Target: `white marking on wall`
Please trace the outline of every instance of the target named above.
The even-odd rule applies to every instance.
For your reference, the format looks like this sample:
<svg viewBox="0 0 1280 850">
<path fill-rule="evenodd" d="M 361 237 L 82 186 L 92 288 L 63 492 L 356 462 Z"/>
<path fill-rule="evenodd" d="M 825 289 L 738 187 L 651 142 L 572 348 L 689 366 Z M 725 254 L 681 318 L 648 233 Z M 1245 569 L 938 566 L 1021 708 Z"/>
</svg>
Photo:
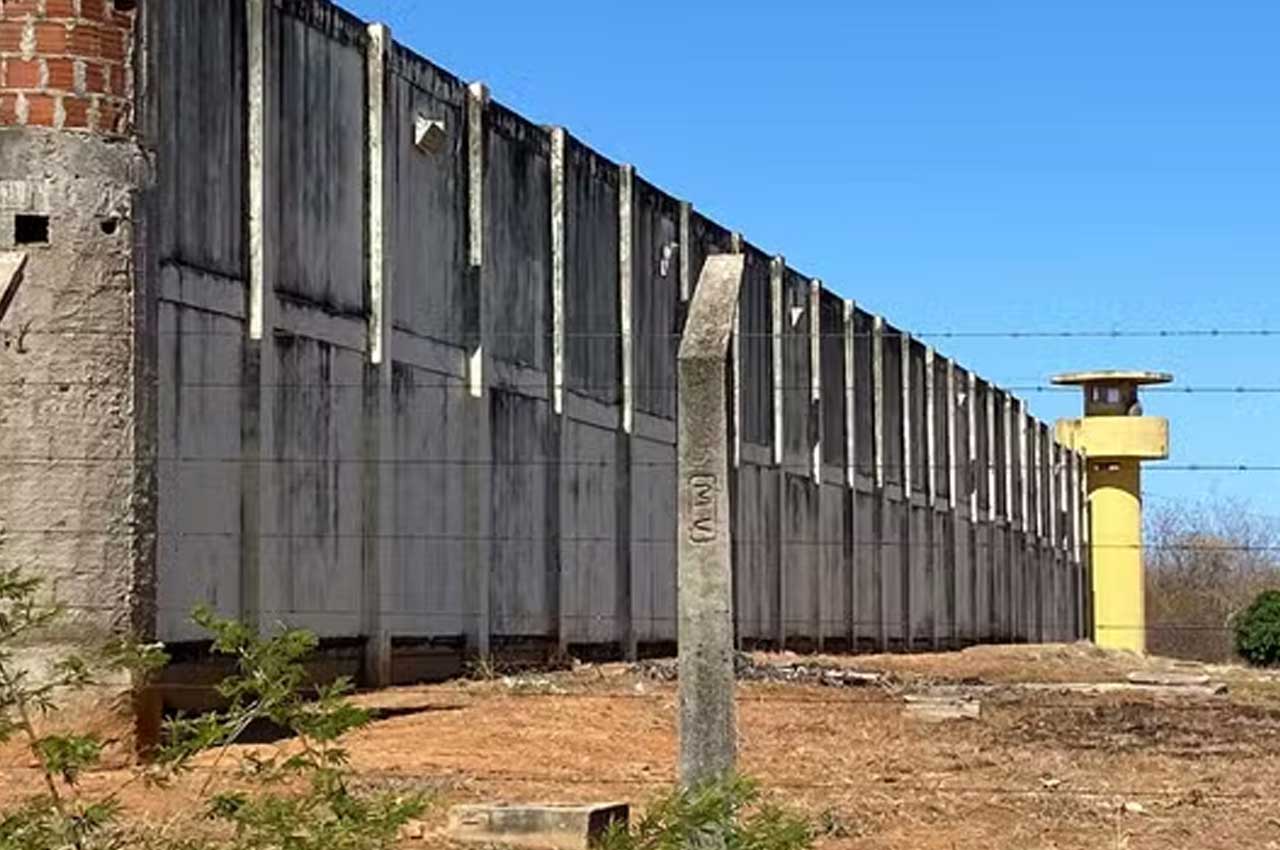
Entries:
<svg viewBox="0 0 1280 850">
<path fill-rule="evenodd" d="M 779 466 L 783 465 L 785 448 L 784 437 L 784 406 L 785 394 L 783 346 L 784 319 L 783 280 L 786 260 L 780 255 L 774 258 L 770 267 L 771 333 L 773 415 L 773 463 Z"/>
<path fill-rule="evenodd" d="M 821 314 L 820 310 L 822 282 L 818 278 L 810 281 L 808 297 L 809 322 L 810 386 L 810 415 L 817 417 L 816 437 L 811 448 L 811 476 L 814 483 L 821 483 L 822 450 L 823 440 L 821 363 Z"/>
<path fill-rule="evenodd" d="M 621 165 L 619 173 L 619 270 L 620 342 L 622 389 L 622 419 L 623 431 L 628 434 L 632 433 L 634 416 L 634 359 L 632 329 L 633 313 L 633 219 L 634 167 L 630 165 Z"/>
<path fill-rule="evenodd" d="M 1045 497 L 1043 484 L 1044 480 L 1045 449 L 1046 433 L 1043 426 L 1036 425 L 1033 445 L 1034 449 L 1032 468 L 1036 482 L 1033 507 L 1035 516 L 1034 527 L 1034 532 L 1037 538 L 1044 539 L 1044 501 Z"/>
<path fill-rule="evenodd" d="M 994 524 L 998 514 L 996 476 L 996 443 L 995 439 L 996 427 L 996 410 L 995 403 L 996 389 L 993 384 L 988 384 L 986 396 L 987 432 L 986 436 L 987 450 L 988 510 L 988 520 Z"/>
<path fill-rule="evenodd" d="M 561 415 L 564 411 L 565 356 L 565 179 L 565 131 L 561 126 L 551 129 L 551 214 L 550 218 L 551 236 L 552 327 L 553 333 L 552 346 L 553 356 L 552 395 L 554 412 Z"/>
<path fill-rule="evenodd" d="M 1063 481 L 1066 476 L 1063 466 L 1065 462 L 1061 448 L 1055 440 L 1050 445 L 1050 459 L 1051 485 L 1048 492 L 1049 506 L 1048 532 L 1052 548 L 1056 551 L 1063 549 L 1063 542 L 1058 537 L 1058 513 L 1060 500 L 1064 494 Z"/>
<path fill-rule="evenodd" d="M 1004 519 L 1012 524 L 1013 488 L 1012 474 L 1013 450 L 1014 437 L 1013 432 L 1013 406 L 1012 397 L 1006 393 L 1002 396 L 1001 413 L 1004 423 L 1002 441 L 1004 496 L 1002 507 Z"/>
<path fill-rule="evenodd" d="M 390 339 L 390 294 L 384 272 L 385 252 L 385 206 L 384 159 L 386 72 L 386 55 L 391 36 L 389 28 L 382 24 L 368 25 L 367 71 L 367 100 L 368 248 L 368 280 L 370 305 L 369 326 L 369 357 L 373 365 L 391 361 L 387 350 Z"/>
<path fill-rule="evenodd" d="M 902 463 L 901 479 L 904 497 L 904 501 L 909 501 L 912 491 L 912 468 L 913 460 L 911 419 L 912 415 L 911 394 L 911 336 L 903 331 L 900 336 L 901 379 L 900 383 L 901 401 L 901 415 Z"/>
<path fill-rule="evenodd" d="M 467 108 L 468 112 L 469 264 L 476 271 L 484 266 L 484 114 L 489 98 L 489 89 L 482 83 L 476 82 L 468 86 Z M 479 301 L 477 338 L 468 362 L 468 384 L 471 397 L 478 398 L 484 395 L 487 378 L 485 374 L 486 344 L 486 328 L 488 321 L 485 287 L 478 272 L 474 277 L 480 291 L 475 294 Z"/>
<path fill-rule="evenodd" d="M 1029 516 L 1030 476 L 1029 436 L 1026 401 L 1019 398 L 1017 402 L 1016 415 L 1018 420 L 1020 475 L 1020 529 L 1025 532 L 1030 528 Z"/>
<path fill-rule="evenodd" d="M 969 490 L 970 521 L 976 524 L 979 520 L 979 495 L 976 476 L 977 472 L 978 451 L 977 432 L 977 377 L 975 373 L 969 372 L 967 378 L 967 419 L 968 431 L 967 435 L 968 463 L 966 478 L 966 486 Z"/>
<path fill-rule="evenodd" d="M 885 393 L 884 368 L 884 338 L 885 322 L 882 316 L 875 316 L 873 322 L 872 345 L 873 387 L 873 437 L 875 480 L 876 488 L 884 488 L 886 477 L 885 465 L 884 404 Z"/>
<path fill-rule="evenodd" d="M 926 456 L 926 486 L 927 500 L 930 507 L 934 506 L 937 500 L 937 468 L 936 411 L 936 389 L 935 366 L 936 355 L 933 347 L 927 347 L 924 360 L 925 382 Z"/>
<path fill-rule="evenodd" d="M 946 433 L 948 465 L 948 505 L 954 511 L 958 505 L 958 492 L 957 421 L 958 415 L 957 406 L 958 400 L 957 393 L 955 363 L 947 359 L 946 366 L 945 392 L 947 401 L 946 408 Z"/>
<path fill-rule="evenodd" d="M 843 348 L 845 379 L 845 414 L 844 419 L 846 464 L 846 485 L 851 489 L 856 488 L 856 450 L 857 446 L 855 405 L 856 401 L 856 368 L 855 326 L 856 306 L 854 300 L 845 300 L 843 304 Z"/>
<path fill-rule="evenodd" d="M 266 288 L 265 249 L 263 233 L 266 185 L 265 169 L 266 51 L 265 38 L 266 0 L 247 0 L 246 12 L 247 46 L 247 67 L 248 201 L 249 304 L 249 335 L 252 340 L 262 340 L 265 328 Z"/>
</svg>

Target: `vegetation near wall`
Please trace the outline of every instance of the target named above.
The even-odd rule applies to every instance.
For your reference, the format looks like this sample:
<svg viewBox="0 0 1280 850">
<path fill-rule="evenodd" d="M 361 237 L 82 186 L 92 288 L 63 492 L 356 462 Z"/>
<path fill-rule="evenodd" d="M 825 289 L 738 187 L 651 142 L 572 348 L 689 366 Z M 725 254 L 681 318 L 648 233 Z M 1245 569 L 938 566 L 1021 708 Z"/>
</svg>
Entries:
<svg viewBox="0 0 1280 850">
<path fill-rule="evenodd" d="M 1230 501 L 1147 508 L 1146 602 L 1147 646 L 1151 654 L 1211 662 L 1236 661 L 1234 620 L 1263 590 L 1280 589 L 1280 519 L 1250 513 L 1245 505 Z"/>
</svg>

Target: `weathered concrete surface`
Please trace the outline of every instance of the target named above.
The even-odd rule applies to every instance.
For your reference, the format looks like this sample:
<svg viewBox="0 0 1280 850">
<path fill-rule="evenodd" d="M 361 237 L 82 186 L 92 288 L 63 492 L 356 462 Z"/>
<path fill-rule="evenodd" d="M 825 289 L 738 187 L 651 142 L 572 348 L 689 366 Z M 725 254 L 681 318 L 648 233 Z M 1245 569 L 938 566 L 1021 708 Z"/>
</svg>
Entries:
<svg viewBox="0 0 1280 850">
<path fill-rule="evenodd" d="M 626 825 L 629 819 L 629 806 L 623 802 L 583 805 L 459 805 L 450 811 L 448 830 L 450 838 L 464 842 L 560 850 L 587 850 L 615 823 Z"/>
<path fill-rule="evenodd" d="M 68 614 L 54 630 L 72 642 L 92 641 L 108 632 L 149 625 L 152 594 L 153 540 L 148 533 L 154 518 L 146 464 L 135 462 L 139 439 L 152 432 L 136 378 L 135 316 L 133 198 L 147 171 L 137 148 L 129 143 L 34 129 L 0 129 L 0 249 L 27 255 L 21 281 L 4 280 L 0 343 L 0 562 L 44 578 L 46 593 L 68 607 Z M 47 220 L 47 240 L 18 245 L 18 215 Z"/>
<path fill-rule="evenodd" d="M 23 379 L 0 400 L 0 550 L 49 575 L 64 598 L 116 612 L 132 592 L 134 615 L 154 604 L 159 638 L 181 643 L 201 637 L 187 616 L 197 602 L 233 617 L 306 626 L 338 644 L 368 637 L 406 657 L 496 651 L 669 652 L 676 633 L 677 498 L 675 395 L 678 344 L 705 259 L 731 250 L 744 256 L 733 373 L 732 466 L 716 483 L 728 499 L 738 641 L 800 648 L 982 642 L 1028 634 L 1035 618 L 1011 615 L 1010 606 L 1043 605 L 1039 627 L 1072 639 L 1082 630 L 1079 482 L 1054 462 L 1043 486 L 1075 497 L 1049 506 L 1045 566 L 1058 580 L 1028 574 L 1025 517 L 1009 516 L 1008 482 L 1026 487 L 1023 455 L 1006 455 L 1008 428 L 996 420 L 996 392 L 964 372 L 930 386 L 917 350 L 884 320 L 840 302 L 811 279 L 580 143 L 487 99 L 481 108 L 466 83 L 389 39 L 379 54 L 364 22 L 325 1 L 170 0 L 143 5 L 138 125 L 158 178 L 137 211 L 129 209 L 135 149 L 79 140 L 53 158 L 30 135 L 2 135 L 0 201 L 8 213 L 48 211 L 48 188 L 85 198 L 104 178 L 126 205 L 114 237 L 102 232 L 97 200 L 57 203 L 50 246 L 26 246 L 29 268 L 0 317 L 2 380 Z M 39 317 L 91 324 L 96 333 L 53 344 L 21 329 Z M 438 121 L 444 136 L 428 151 L 413 143 L 420 120 Z M 381 307 L 376 350 L 368 326 Z M 483 369 L 467 368 L 479 342 Z M 38 455 L 30 468 L 10 457 Z"/>
<path fill-rule="evenodd" d="M 736 757 L 736 734 L 730 519 L 728 398 L 726 392 L 726 360 L 745 265 L 741 255 L 720 255 L 707 258 L 695 292 L 678 356 L 678 402 L 679 546 L 678 553 L 680 778 L 687 786 L 732 771 Z"/>
</svg>

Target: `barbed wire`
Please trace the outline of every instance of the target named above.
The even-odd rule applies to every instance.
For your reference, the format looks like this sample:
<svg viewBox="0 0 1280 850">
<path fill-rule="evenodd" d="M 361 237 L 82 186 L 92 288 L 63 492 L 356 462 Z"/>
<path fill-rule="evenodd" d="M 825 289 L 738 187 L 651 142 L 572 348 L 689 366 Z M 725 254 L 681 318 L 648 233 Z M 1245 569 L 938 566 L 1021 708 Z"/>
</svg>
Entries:
<svg viewBox="0 0 1280 850">
<path fill-rule="evenodd" d="M 175 455 L 141 453 L 116 456 L 42 453 L 0 455 L 0 463 L 20 465 L 68 463 L 137 464 L 152 462 L 162 463 L 293 464 L 396 466 L 524 467 L 581 467 L 611 469 L 619 466 L 616 460 L 588 460 L 560 457 L 520 460 L 468 457 L 442 457 L 430 458 L 335 455 L 328 456 L 216 455 L 206 456 L 179 454 Z M 857 462 L 854 471 L 865 476 L 873 475 L 877 467 L 888 472 L 929 470 L 933 471 L 1008 470 L 1015 475 L 1015 488 L 1020 482 L 1017 476 L 1019 470 L 1041 473 L 1066 470 L 1067 465 L 1064 461 L 1021 464 L 1015 460 L 1007 464 L 1000 458 L 989 460 L 960 460 L 951 463 L 901 462 L 886 461 L 876 464 Z M 1280 472 L 1280 464 L 1204 462 L 1200 463 L 1155 463 L 1144 466 L 1144 471 L 1187 472 Z M 745 457 L 742 465 L 766 470 L 777 469 L 812 471 L 812 460 L 807 458 L 781 464 L 753 462 Z M 633 468 L 679 468 L 679 461 L 642 460 L 632 457 L 626 465 Z M 844 459 L 823 459 L 821 466 L 847 468 Z M 762 450 L 771 450 L 767 445 L 744 441 Z M 787 453 L 795 456 L 803 453 L 804 449 Z M 924 489 L 924 485 L 913 484 L 913 489 Z M 674 451 L 675 444 L 665 444 Z M 998 480 L 996 490 L 1002 486 Z"/>
<path fill-rule="evenodd" d="M 313 381 L 264 382 L 232 381 L 186 381 L 164 382 L 165 388 L 243 392 L 250 389 L 292 390 L 334 390 L 367 391 L 377 386 L 374 381 Z M 73 388 L 98 390 L 109 389 L 132 390 L 134 384 L 128 380 L 102 379 L 45 379 L 35 380 L 19 378 L 0 382 L 0 388 L 19 389 L 53 389 L 65 393 Z M 1280 386 L 1157 386 L 1146 388 L 1143 392 L 1177 396 L 1215 396 L 1266 397 L 1280 394 Z M 990 385 L 987 391 L 999 396 L 1012 393 L 1068 395 L 1080 395 L 1080 387 L 1037 384 Z M 552 388 L 552 379 L 524 382 L 497 378 L 488 383 L 489 391 L 546 392 Z M 455 377 L 444 381 L 410 381 L 407 386 L 414 390 L 458 390 L 467 388 L 467 378 Z M 571 393 L 621 392 L 622 383 L 594 384 L 564 381 L 561 388 Z M 677 384 L 630 383 L 626 386 L 634 393 L 677 393 Z M 799 384 L 768 384 L 767 389 L 786 393 L 813 392 L 813 384 L 806 382 Z M 843 405 L 845 384 L 842 380 L 836 388 L 825 387 L 819 392 L 823 400 L 831 399 Z M 926 390 L 918 380 L 913 382 L 914 390 L 912 401 L 928 400 Z M 945 392 L 945 381 L 936 380 L 934 392 Z M 957 393 L 968 395 L 968 386 L 956 385 Z M 945 413 L 936 417 L 939 424 L 945 422 Z M 1002 411 L 996 411 L 997 418 L 1004 416 Z M 968 402 L 956 402 L 962 406 Z"/>
<path fill-rule="evenodd" d="M 890 326 L 878 335 L 885 339 L 1018 339 L 1035 340 L 1058 339 L 1223 339 L 1280 337 L 1280 329 L 1264 328 L 1224 328 L 1088 329 L 1033 329 L 1023 330 L 1003 329 L 904 331 Z M 33 327 L 9 330 L 14 336 L 137 336 L 133 330 L 80 327 Z M 682 332 L 632 332 L 626 335 L 620 330 L 603 331 L 566 331 L 559 335 L 564 339 L 620 340 L 624 336 L 632 340 L 651 339 L 673 340 L 683 338 Z M 163 336 L 221 337 L 249 338 L 246 331 L 202 329 L 153 329 L 148 334 Z M 825 332 L 811 333 L 788 326 L 780 336 L 784 339 L 811 338 L 815 336 L 828 339 L 875 338 L 876 331 Z M 483 331 L 487 338 L 516 338 L 549 339 L 553 335 L 550 328 L 509 330 L 490 328 Z M 734 335 L 741 339 L 773 339 L 776 335 L 771 331 L 743 331 Z M 414 337 L 453 346 L 459 343 L 409 332 Z M 273 333 L 283 336 L 296 336 L 288 328 L 276 327 Z M 242 317 L 213 313 L 218 317 L 231 321 L 243 321 Z M 353 325 L 364 326 L 367 320 L 343 317 Z M 317 312 L 325 309 L 320 305 L 314 305 Z"/>
</svg>

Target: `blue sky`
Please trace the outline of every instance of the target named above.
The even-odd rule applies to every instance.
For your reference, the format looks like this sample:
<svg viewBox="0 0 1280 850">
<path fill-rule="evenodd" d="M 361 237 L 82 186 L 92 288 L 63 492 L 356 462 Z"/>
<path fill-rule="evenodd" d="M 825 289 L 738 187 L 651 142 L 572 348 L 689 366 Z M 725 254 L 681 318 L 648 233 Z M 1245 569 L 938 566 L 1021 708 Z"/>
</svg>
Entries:
<svg viewBox="0 0 1280 850">
<path fill-rule="evenodd" d="M 396 37 L 466 79 L 487 81 L 497 99 L 539 122 L 561 124 L 614 160 L 634 163 L 643 175 L 759 245 L 911 332 L 1280 327 L 1280 5 L 1272 0 L 1074 0 L 1070 2 L 893 0 L 817 3 L 690 2 L 426 3 L 421 0 L 343 0 L 354 13 L 390 24 Z M 1096 366 L 1172 370 L 1182 385 L 1280 386 L 1280 337 L 1197 339 L 937 339 L 937 348 L 1003 385 L 1039 384 L 1055 372 Z M 1161 395 L 1148 396 L 1147 411 L 1172 418 L 1174 463 L 1280 464 L 1280 396 Z M 1152 466 L 1144 483 L 1155 498 L 1245 498 L 1253 510 L 1280 515 L 1280 473 L 1161 472 Z M 1076 395 L 1028 394 L 1033 411 L 1049 420 L 1078 411 Z"/>
</svg>

